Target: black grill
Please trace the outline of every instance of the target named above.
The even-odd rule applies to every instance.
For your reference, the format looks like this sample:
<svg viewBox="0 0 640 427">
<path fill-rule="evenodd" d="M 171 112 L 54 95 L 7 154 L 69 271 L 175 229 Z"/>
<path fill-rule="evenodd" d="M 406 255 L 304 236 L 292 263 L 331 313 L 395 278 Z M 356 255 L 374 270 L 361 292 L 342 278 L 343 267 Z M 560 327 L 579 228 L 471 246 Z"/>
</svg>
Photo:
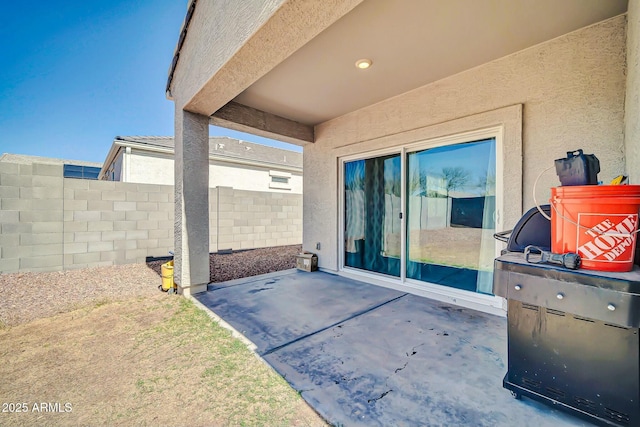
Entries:
<svg viewBox="0 0 640 427">
<path fill-rule="evenodd" d="M 573 271 L 552 265 L 528 264 L 521 253 L 509 253 L 495 260 L 494 293 L 508 299 L 508 371 L 503 380 L 504 387 L 512 391 L 516 397 L 526 396 L 574 414 L 597 424 L 608 426 L 640 426 L 640 268 L 628 273 L 614 273 L 579 270 Z"/>
</svg>

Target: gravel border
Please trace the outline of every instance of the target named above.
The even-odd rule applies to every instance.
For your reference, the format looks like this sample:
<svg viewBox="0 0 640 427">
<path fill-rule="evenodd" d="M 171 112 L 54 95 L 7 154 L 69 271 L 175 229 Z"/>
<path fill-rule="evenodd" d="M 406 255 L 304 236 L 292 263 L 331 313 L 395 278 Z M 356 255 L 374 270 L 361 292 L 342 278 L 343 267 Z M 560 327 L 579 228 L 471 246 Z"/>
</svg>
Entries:
<svg viewBox="0 0 640 427">
<path fill-rule="evenodd" d="M 0 327 L 11 326 L 69 311 L 93 304 L 139 297 L 150 297 L 159 294 L 158 287 L 161 283 L 160 272 L 161 266 L 165 261 L 152 261 L 146 264 L 131 264 L 52 272 L 0 274 Z M 233 252 L 229 254 L 210 254 L 210 277 L 212 282 L 219 282 L 295 268 L 295 257 L 301 250 L 301 245 L 293 245 Z"/>
</svg>

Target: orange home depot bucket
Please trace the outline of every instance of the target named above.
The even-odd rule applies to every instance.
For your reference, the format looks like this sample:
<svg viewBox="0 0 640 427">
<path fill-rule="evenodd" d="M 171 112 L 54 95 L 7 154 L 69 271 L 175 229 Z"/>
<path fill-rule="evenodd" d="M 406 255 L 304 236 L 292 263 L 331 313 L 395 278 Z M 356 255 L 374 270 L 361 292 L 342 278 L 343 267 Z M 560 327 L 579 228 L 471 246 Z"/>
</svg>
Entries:
<svg viewBox="0 0 640 427">
<path fill-rule="evenodd" d="M 578 253 L 582 260 L 581 269 L 615 272 L 627 272 L 633 269 L 640 204 L 640 185 L 588 185 L 584 186 L 564 186 L 551 189 L 551 252 L 563 254 L 569 252 Z"/>
</svg>

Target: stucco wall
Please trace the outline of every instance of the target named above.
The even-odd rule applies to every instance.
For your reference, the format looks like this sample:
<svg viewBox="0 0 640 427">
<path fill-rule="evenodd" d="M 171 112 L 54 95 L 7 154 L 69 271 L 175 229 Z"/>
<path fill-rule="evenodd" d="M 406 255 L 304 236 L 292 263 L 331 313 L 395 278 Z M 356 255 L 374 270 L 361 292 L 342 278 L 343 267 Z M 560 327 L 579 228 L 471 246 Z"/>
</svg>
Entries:
<svg viewBox="0 0 640 427">
<path fill-rule="evenodd" d="M 131 150 L 131 154 L 125 154 L 129 166 L 127 175 L 124 181 L 135 183 L 143 183 L 165 185 L 174 185 L 174 161 L 172 156 L 159 153 L 148 153 L 135 150 Z"/>
<path fill-rule="evenodd" d="M 232 164 L 216 161 L 210 161 L 209 172 L 209 187 L 214 188 L 219 186 L 232 187 L 239 190 L 254 191 L 279 192 L 295 194 L 302 194 L 303 179 L 301 173 L 285 171 L 276 167 L 270 168 L 238 164 Z M 127 182 L 166 185 L 174 185 L 174 162 L 171 155 L 159 153 L 151 153 L 134 150 L 126 156 L 130 166 Z M 288 172 L 292 174 L 290 179 L 291 189 L 270 188 L 271 179 L 270 170 Z"/>
<path fill-rule="evenodd" d="M 628 6 L 627 63 L 627 85 L 625 111 L 625 141 L 627 169 L 626 169 L 630 182 L 634 184 L 640 184 L 640 0 L 630 0 Z"/>
<path fill-rule="evenodd" d="M 602 171 L 599 179 L 607 181 L 624 171 L 624 114 L 626 17 L 619 16 L 420 88 L 316 126 L 316 143 L 304 146 L 304 248 L 311 249 L 320 241 L 319 263 L 322 268 L 337 269 L 338 203 L 338 157 L 345 154 L 414 142 L 415 134 L 448 135 L 430 130 L 440 128 L 447 132 L 460 132 L 470 130 L 464 119 L 490 113 L 506 106 L 522 104 L 522 174 L 506 175 L 505 186 L 512 182 L 522 183 L 522 200 L 504 200 L 519 214 L 533 205 L 532 186 L 539 172 L 553 164 L 553 160 L 565 156 L 567 151 L 582 148 L 588 153 L 595 153 L 600 160 Z M 549 188 L 558 184 L 555 173 L 550 171 L 540 179 L 538 196 L 540 200 L 548 200 Z M 520 216 L 511 214 L 505 222 L 505 229 L 513 226 Z M 458 130 L 453 126 L 457 121 L 465 125 Z M 501 125 L 499 115 L 493 125 Z"/>
<path fill-rule="evenodd" d="M 230 101 L 247 87 L 267 73 L 282 61 L 359 4 L 363 0 L 312 0 L 294 1 L 276 0 L 242 1 L 233 0 L 209 1 L 200 0 L 197 4 L 177 66 L 171 90 L 177 108 L 209 116 Z"/>
<path fill-rule="evenodd" d="M 247 41 L 282 4 L 286 0 L 270 0 L 259 2 L 247 2 L 231 0 L 221 1 L 199 1 L 196 6 L 196 10 L 189 26 L 187 36 L 182 49 L 174 77 L 172 93 L 181 97 L 177 104 L 182 104 L 194 96 L 202 87 L 210 76 L 215 75 L 235 52 Z M 199 58 L 193 62 L 188 58 Z M 208 30 L 215 27 L 215 32 Z"/>
<path fill-rule="evenodd" d="M 302 194 L 303 179 L 301 173 L 297 173 L 285 171 L 292 175 L 289 181 L 292 189 L 288 190 L 274 188 L 270 188 L 271 178 L 269 170 L 280 171 L 276 166 L 272 169 L 248 166 L 236 167 L 214 161 L 210 167 L 209 179 L 210 187 L 225 186 L 230 186 L 237 189 L 252 191 L 259 191 L 278 192 L 296 194 Z"/>
</svg>

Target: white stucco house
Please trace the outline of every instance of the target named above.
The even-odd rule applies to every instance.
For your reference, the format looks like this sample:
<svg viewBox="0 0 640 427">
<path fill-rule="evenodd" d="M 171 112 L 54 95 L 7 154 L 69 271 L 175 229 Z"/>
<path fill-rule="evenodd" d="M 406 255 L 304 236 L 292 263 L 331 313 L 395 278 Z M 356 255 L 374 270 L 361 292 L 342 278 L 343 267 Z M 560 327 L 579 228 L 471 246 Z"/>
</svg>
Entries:
<svg viewBox="0 0 640 427">
<path fill-rule="evenodd" d="M 302 153 L 298 152 L 254 143 L 228 137 L 209 137 L 209 187 L 231 187 L 238 190 L 280 192 L 295 194 L 302 194 Z M 165 136 L 117 136 L 111 146 L 100 172 L 99 179 L 113 181 L 150 184 L 174 185 L 174 138 Z"/>
<path fill-rule="evenodd" d="M 303 247 L 317 253 L 320 269 L 488 312 L 504 313 L 504 300 L 491 294 L 492 261 L 503 246 L 491 238 L 493 232 L 512 228 L 525 211 L 535 205 L 532 190 L 537 176 L 569 151 L 580 148 L 599 157 L 604 182 L 624 172 L 633 184 L 640 183 L 640 0 L 469 0 L 429 1 L 343 0 L 269 0 L 246 2 L 190 1 L 169 73 L 166 96 L 175 102 L 176 170 L 176 279 L 185 294 L 204 291 L 208 280 L 207 236 L 208 130 L 210 123 L 304 146 L 304 192 Z M 537 200 L 548 200 L 551 188 L 559 184 L 552 170 L 539 178 Z"/>
</svg>

